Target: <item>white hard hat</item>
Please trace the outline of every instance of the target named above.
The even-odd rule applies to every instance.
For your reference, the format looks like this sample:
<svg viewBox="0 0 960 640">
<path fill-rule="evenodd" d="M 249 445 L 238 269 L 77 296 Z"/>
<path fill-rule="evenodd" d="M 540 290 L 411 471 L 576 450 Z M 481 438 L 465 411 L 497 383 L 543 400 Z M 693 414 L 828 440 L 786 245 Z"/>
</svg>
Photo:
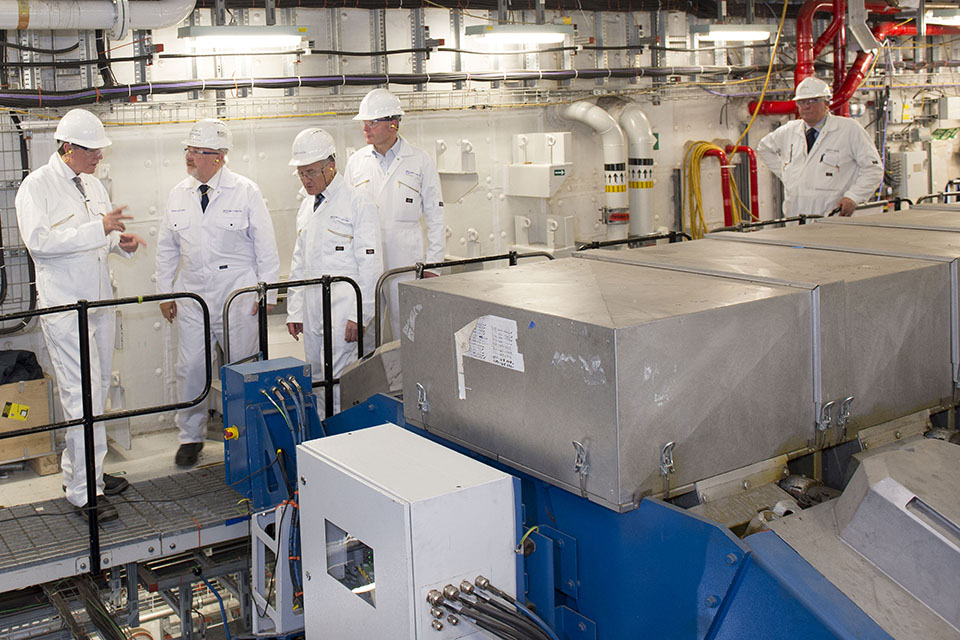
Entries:
<svg viewBox="0 0 960 640">
<path fill-rule="evenodd" d="M 374 89 L 367 94 L 360 102 L 359 113 L 352 119 L 366 121 L 375 120 L 392 116 L 401 116 L 404 114 L 399 99 L 390 92 L 385 89 Z"/>
<path fill-rule="evenodd" d="M 69 142 L 90 149 L 100 149 L 111 145 L 111 141 L 106 137 L 103 125 L 97 116 L 86 110 L 77 108 L 70 111 L 60 119 L 54 135 L 56 141 Z"/>
<path fill-rule="evenodd" d="M 832 95 L 831 89 L 827 83 L 816 77 L 810 76 L 801 81 L 797 86 L 794 100 L 800 100 L 820 98 L 826 99 L 830 99 Z"/>
<path fill-rule="evenodd" d="M 327 158 L 335 154 L 336 150 L 335 142 L 332 136 L 321 128 L 312 127 L 302 130 L 296 137 L 292 146 L 292 158 L 289 162 L 289 166 L 299 167 L 309 165 Z"/>
<path fill-rule="evenodd" d="M 187 146 L 223 150 L 230 150 L 232 142 L 232 134 L 225 123 L 217 119 L 208 118 L 200 120 L 191 127 L 188 137 L 181 142 Z"/>
</svg>

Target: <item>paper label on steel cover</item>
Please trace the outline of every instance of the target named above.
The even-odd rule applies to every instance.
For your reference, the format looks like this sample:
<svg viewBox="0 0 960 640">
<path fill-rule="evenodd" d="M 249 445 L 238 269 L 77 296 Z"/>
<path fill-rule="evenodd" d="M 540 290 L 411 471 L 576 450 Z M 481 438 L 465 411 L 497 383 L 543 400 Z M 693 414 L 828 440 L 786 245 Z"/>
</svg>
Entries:
<svg viewBox="0 0 960 640">
<path fill-rule="evenodd" d="M 517 340 L 517 324 L 515 320 L 489 315 L 485 315 L 467 324 L 454 334 L 456 349 L 459 399 L 466 399 L 463 358 L 468 357 L 520 372 L 524 371 L 523 355 L 518 351 Z"/>
</svg>

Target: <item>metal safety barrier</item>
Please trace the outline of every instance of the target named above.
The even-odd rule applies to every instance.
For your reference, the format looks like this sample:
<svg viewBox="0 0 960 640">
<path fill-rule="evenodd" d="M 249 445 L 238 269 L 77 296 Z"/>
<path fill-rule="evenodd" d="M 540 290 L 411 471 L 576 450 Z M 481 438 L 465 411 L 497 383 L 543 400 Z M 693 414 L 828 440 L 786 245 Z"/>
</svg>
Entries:
<svg viewBox="0 0 960 640">
<path fill-rule="evenodd" d="M 508 253 L 457 260 L 432 263 L 419 262 L 413 265 L 391 269 L 382 273 L 377 282 L 375 290 L 375 312 L 374 316 L 375 336 L 375 347 L 380 347 L 382 340 L 382 289 L 387 280 L 400 274 L 410 272 L 415 272 L 415 279 L 423 279 L 424 270 L 476 264 L 493 261 L 508 260 L 510 266 L 515 266 L 519 258 L 544 257 L 553 260 L 554 256 L 548 252 L 530 252 L 522 254 L 514 251 Z"/>
<path fill-rule="evenodd" d="M 84 429 L 84 457 L 86 466 L 87 510 L 90 540 L 90 574 L 99 574 L 101 566 L 98 516 L 97 511 L 97 482 L 94 455 L 94 439 L 93 426 L 95 422 L 146 415 L 195 406 L 205 399 L 210 389 L 212 377 L 209 310 L 201 297 L 195 293 L 181 292 L 93 301 L 79 300 L 73 304 L 16 312 L 0 316 L 0 322 L 74 311 L 78 313 L 78 336 L 83 417 L 62 422 L 10 431 L 0 434 L 0 439 L 10 438 L 82 425 Z M 94 414 L 93 407 L 88 313 L 90 309 L 167 301 L 178 298 L 189 298 L 195 300 L 200 306 L 203 316 L 205 335 L 204 341 L 206 368 L 204 388 L 199 396 L 189 401 L 114 412 L 107 414 Z"/>
<path fill-rule="evenodd" d="M 253 292 L 258 295 L 258 320 L 259 354 L 243 358 L 239 362 L 259 356 L 262 360 L 268 360 L 267 311 L 267 292 L 275 289 L 322 285 L 324 377 L 322 381 L 313 381 L 312 387 L 324 386 L 325 417 L 333 416 L 333 406 L 334 386 L 340 382 L 333 375 L 331 295 L 332 283 L 343 282 L 352 286 L 356 294 L 358 335 L 358 359 L 363 353 L 363 332 L 362 293 L 356 282 L 348 277 L 325 275 L 317 278 L 271 283 L 259 283 L 255 286 L 238 289 L 232 292 L 225 301 L 223 309 L 223 347 L 225 363 L 231 363 L 229 333 L 229 313 L 234 300 L 241 295 Z"/>
</svg>

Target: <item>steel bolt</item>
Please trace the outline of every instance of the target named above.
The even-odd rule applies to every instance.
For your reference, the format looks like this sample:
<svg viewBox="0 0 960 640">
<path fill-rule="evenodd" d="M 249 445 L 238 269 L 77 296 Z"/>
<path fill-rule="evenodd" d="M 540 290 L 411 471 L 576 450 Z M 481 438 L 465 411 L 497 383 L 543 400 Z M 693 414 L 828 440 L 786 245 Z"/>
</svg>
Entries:
<svg viewBox="0 0 960 640">
<path fill-rule="evenodd" d="M 148 553 L 154 553 L 155 550 L 154 547 L 150 546 L 152 547 L 148 547 Z"/>
<path fill-rule="evenodd" d="M 459 619 L 456 615 L 452 614 L 447 615 L 447 620 L 450 625 L 455 626 L 459 624 Z"/>
<path fill-rule="evenodd" d="M 444 615 L 443 611 L 439 608 L 435 606 L 431 608 L 430 612 L 433 617 L 437 619 L 441 619 Z"/>
<path fill-rule="evenodd" d="M 169 546 L 169 547 L 171 550 L 176 549 L 176 545 L 175 543 L 171 543 Z"/>
<path fill-rule="evenodd" d="M 586 631 L 586 627 L 585 623 L 581 621 L 581 622 L 578 623 L 578 629 L 581 633 Z"/>
<path fill-rule="evenodd" d="M 304 574 L 306 578 L 306 580 L 310 581 L 311 579 L 311 575 L 309 571 L 305 571 Z"/>
<path fill-rule="evenodd" d="M 444 625 L 443 624 L 440 620 L 434 620 L 431 622 L 431 626 L 437 631 L 438 631 L 442 630 Z"/>
<path fill-rule="evenodd" d="M 86 564 L 85 562 L 81 562 L 80 565 L 79 564 L 81 570 L 86 570 Z"/>
<path fill-rule="evenodd" d="M 741 485 L 744 490 L 748 490 L 750 486 L 749 482 L 746 480 L 744 480 Z"/>
<path fill-rule="evenodd" d="M 301 485 L 305 485 L 307 484 L 306 479 L 305 477 L 301 475 L 300 478 L 300 483 Z"/>
<path fill-rule="evenodd" d="M 900 431 L 896 431 L 893 436 L 897 439 L 899 439 L 903 436 L 902 435 Z"/>
<path fill-rule="evenodd" d="M 735 553 L 730 553 L 726 555 L 726 560 L 728 564 L 732 566 L 737 564 L 739 558 Z"/>
<path fill-rule="evenodd" d="M 716 608 L 719 604 L 719 599 L 715 596 L 711 595 L 706 598 L 705 603 L 708 608 Z"/>
<path fill-rule="evenodd" d="M 574 589 L 576 585 L 574 581 L 571 579 L 567 581 L 567 587 L 570 589 Z"/>
</svg>

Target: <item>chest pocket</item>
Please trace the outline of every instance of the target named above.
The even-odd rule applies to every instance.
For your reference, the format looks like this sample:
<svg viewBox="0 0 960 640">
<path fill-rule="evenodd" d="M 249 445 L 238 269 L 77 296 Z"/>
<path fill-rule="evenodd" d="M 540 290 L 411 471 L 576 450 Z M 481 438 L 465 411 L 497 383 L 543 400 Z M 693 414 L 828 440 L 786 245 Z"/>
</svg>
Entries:
<svg viewBox="0 0 960 640">
<path fill-rule="evenodd" d="M 246 229 L 249 224 L 249 220 L 242 210 L 225 210 L 216 214 L 215 224 L 218 229 L 225 231 L 241 231 Z"/>
<path fill-rule="evenodd" d="M 174 231 L 181 231 L 188 228 L 190 225 L 190 219 L 188 213 L 184 210 L 177 211 L 172 211 L 167 214 L 167 227 Z"/>
<path fill-rule="evenodd" d="M 830 191 L 834 191 L 844 188 L 841 166 L 841 152 L 836 149 L 825 149 L 821 151 L 816 170 L 816 181 L 814 186 L 817 190 Z"/>
<path fill-rule="evenodd" d="M 400 222 L 415 222 L 419 221 L 422 209 L 421 202 L 421 188 L 422 180 L 419 176 L 405 175 L 397 180 L 396 196 L 398 200 L 396 207 L 396 215 L 395 219 Z"/>
<path fill-rule="evenodd" d="M 353 229 L 352 225 L 335 218 L 329 218 L 323 232 L 322 250 L 323 270 L 332 275 L 342 274 L 346 271 L 352 271 L 351 267 L 355 262 L 354 254 Z"/>
</svg>

